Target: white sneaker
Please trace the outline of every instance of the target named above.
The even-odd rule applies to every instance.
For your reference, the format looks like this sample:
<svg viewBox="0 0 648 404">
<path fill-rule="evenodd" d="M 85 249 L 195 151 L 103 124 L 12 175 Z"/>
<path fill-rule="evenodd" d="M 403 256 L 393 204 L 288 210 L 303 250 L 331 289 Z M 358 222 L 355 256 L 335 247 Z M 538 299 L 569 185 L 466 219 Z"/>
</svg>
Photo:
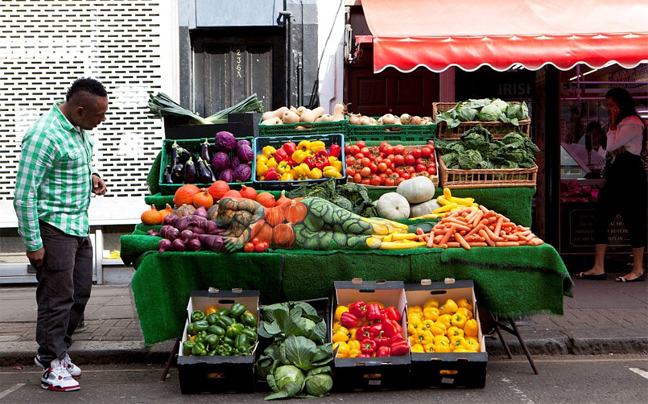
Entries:
<svg viewBox="0 0 648 404">
<path fill-rule="evenodd" d="M 50 362 L 50 366 L 46 369 L 44 371 L 41 378 L 41 387 L 47 390 L 68 392 L 66 391 L 75 391 L 80 389 L 79 383 L 71 376 L 62 360 L 56 359 Z"/>
<path fill-rule="evenodd" d="M 71 359 L 67 353 L 66 355 L 61 361 L 70 375 L 75 378 L 81 377 L 82 372 L 80 368 L 72 363 Z M 34 359 L 35 364 L 40 367 L 44 369 L 44 367 L 42 363 L 39 354 Z"/>
</svg>

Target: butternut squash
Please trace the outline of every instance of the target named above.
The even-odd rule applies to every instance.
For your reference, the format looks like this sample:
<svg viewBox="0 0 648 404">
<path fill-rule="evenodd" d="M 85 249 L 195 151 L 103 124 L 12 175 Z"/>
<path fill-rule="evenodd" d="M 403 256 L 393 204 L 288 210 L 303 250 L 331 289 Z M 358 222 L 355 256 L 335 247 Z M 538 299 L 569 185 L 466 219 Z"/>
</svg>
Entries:
<svg viewBox="0 0 648 404">
<path fill-rule="evenodd" d="M 325 113 L 325 109 L 322 107 L 317 107 L 312 110 L 308 110 L 303 112 L 300 117 L 300 122 L 315 122 L 315 120 Z"/>
<path fill-rule="evenodd" d="M 329 114 L 323 114 L 323 115 L 316 119 L 315 122 L 332 122 L 333 120 L 333 116 Z"/>
<path fill-rule="evenodd" d="M 334 110 L 332 116 L 332 121 L 340 121 L 345 119 L 345 114 L 347 109 L 345 104 L 343 103 L 338 103 L 334 106 Z"/>
<path fill-rule="evenodd" d="M 281 107 L 273 111 L 267 111 L 262 115 L 261 120 L 262 122 L 276 117 L 277 118 L 281 118 L 283 115 L 288 109 L 287 107 Z"/>
<path fill-rule="evenodd" d="M 264 120 L 259 124 L 264 125 L 274 125 L 281 124 L 284 122 L 278 117 L 273 117 L 266 120 Z"/>
<path fill-rule="evenodd" d="M 291 124 L 299 122 L 300 118 L 296 113 L 289 110 L 287 110 L 283 115 L 282 120 L 284 124 Z"/>
</svg>

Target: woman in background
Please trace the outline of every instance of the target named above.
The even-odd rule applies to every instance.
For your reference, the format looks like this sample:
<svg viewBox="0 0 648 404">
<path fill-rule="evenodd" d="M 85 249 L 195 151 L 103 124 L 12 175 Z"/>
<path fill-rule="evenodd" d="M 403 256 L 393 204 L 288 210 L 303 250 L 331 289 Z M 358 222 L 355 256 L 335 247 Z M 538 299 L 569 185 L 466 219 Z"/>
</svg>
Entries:
<svg viewBox="0 0 648 404">
<path fill-rule="evenodd" d="M 633 268 L 630 273 L 616 278 L 616 282 L 629 282 L 644 281 L 643 256 L 647 239 L 648 203 L 648 188 L 646 174 L 640 156 L 646 147 L 646 126 L 636 111 L 632 97 L 627 90 L 620 88 L 613 88 L 606 93 L 607 110 L 610 118 L 610 123 L 607 135 L 607 151 L 613 155 L 606 165 L 606 181 L 598 196 L 595 219 L 595 264 L 590 270 L 577 274 L 576 278 L 600 280 L 606 279 L 604 263 L 608 240 L 607 227 L 619 212 L 630 237 L 633 259 Z"/>
</svg>

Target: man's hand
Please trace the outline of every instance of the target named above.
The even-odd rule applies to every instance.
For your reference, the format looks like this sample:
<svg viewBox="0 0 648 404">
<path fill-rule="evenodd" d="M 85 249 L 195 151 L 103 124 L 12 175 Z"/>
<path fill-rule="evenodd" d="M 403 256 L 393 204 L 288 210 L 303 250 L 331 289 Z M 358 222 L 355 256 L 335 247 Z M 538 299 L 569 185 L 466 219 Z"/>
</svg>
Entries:
<svg viewBox="0 0 648 404">
<path fill-rule="evenodd" d="M 92 175 L 92 192 L 96 195 L 104 195 L 107 191 L 105 182 L 100 177 L 96 175 Z"/>
<path fill-rule="evenodd" d="M 42 267 L 44 259 L 45 253 L 45 248 L 43 247 L 38 250 L 34 251 L 26 251 L 26 255 L 29 260 L 31 265 L 36 268 L 38 268 Z"/>
</svg>

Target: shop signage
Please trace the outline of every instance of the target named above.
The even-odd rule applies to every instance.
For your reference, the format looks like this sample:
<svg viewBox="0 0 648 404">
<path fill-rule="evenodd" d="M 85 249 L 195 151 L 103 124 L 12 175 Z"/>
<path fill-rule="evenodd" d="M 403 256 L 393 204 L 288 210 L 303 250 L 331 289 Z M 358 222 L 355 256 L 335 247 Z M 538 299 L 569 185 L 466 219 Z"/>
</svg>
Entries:
<svg viewBox="0 0 648 404">
<path fill-rule="evenodd" d="M 561 244 L 561 253 L 592 253 L 595 242 L 594 231 L 595 210 L 592 204 L 582 203 L 565 203 L 562 207 Z M 618 250 L 626 251 L 630 249 L 630 244 L 627 231 L 620 216 L 618 214 L 608 228 L 608 238 L 609 246 Z"/>
</svg>

